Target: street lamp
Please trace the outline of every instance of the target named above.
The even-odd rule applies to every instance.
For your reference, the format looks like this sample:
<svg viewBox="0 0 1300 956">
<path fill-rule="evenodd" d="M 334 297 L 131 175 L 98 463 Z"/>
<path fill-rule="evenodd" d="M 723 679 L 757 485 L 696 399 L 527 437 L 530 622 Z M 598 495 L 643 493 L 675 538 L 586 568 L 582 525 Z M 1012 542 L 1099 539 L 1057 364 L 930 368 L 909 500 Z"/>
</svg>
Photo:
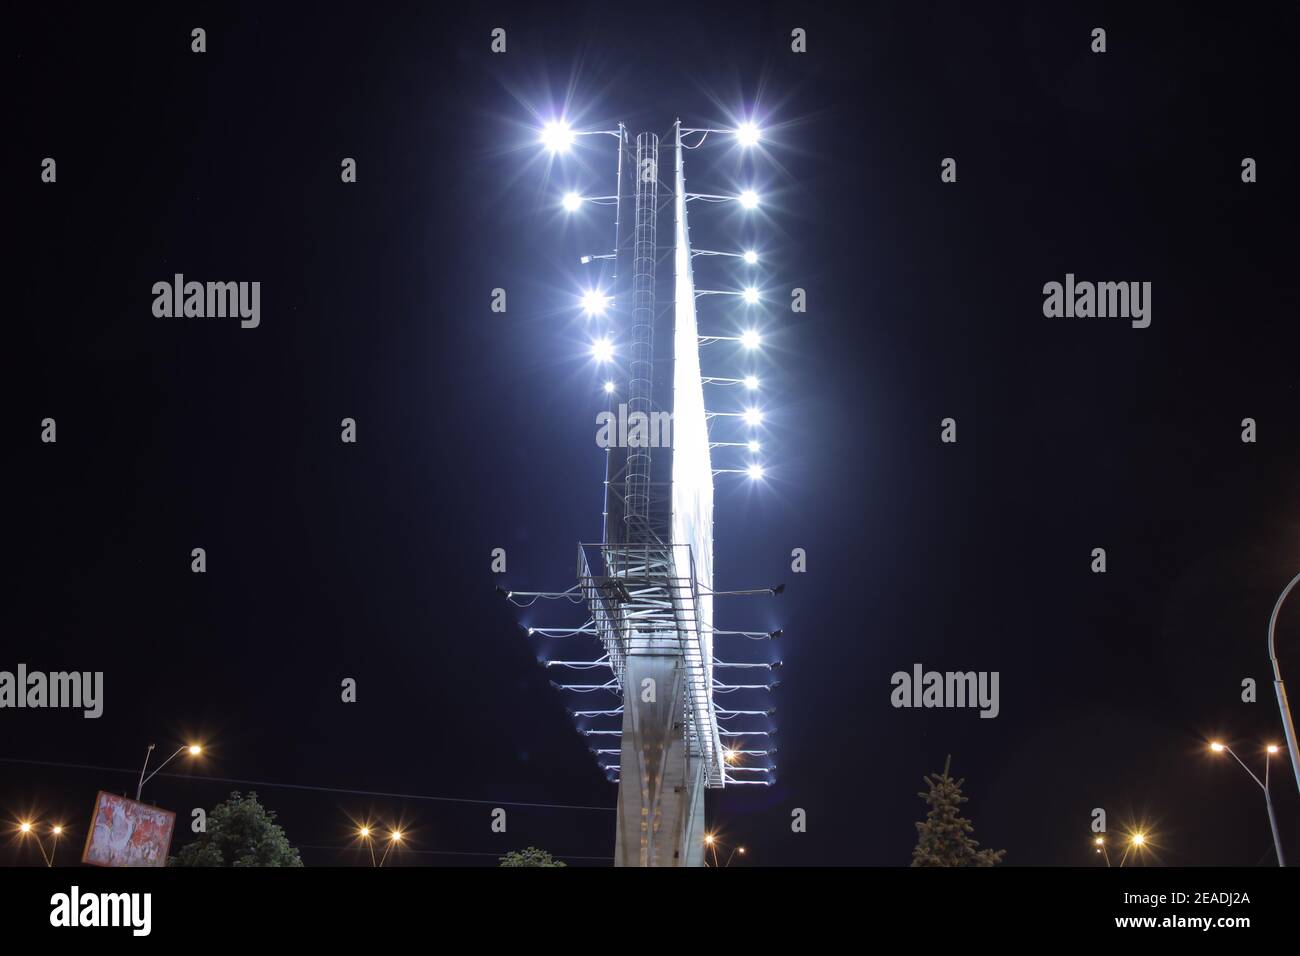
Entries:
<svg viewBox="0 0 1300 956">
<path fill-rule="evenodd" d="M 387 845 L 378 865 L 379 867 L 383 866 L 390 851 L 402 841 L 403 835 L 400 830 L 395 829 L 390 832 Z"/>
<path fill-rule="evenodd" d="M 1213 740 L 1210 744 L 1210 750 L 1216 753 L 1226 752 L 1232 756 L 1237 762 L 1263 790 L 1269 821 L 1279 866 L 1286 866 L 1285 862 L 1269 787 L 1269 775 L 1270 759 L 1278 750 L 1277 745 L 1268 745 L 1265 749 L 1265 774 L 1262 782 L 1234 752 L 1229 746 Z"/>
<path fill-rule="evenodd" d="M 1106 846 L 1104 837 L 1099 835 L 1094 840 L 1094 845 L 1097 847 L 1096 852 L 1103 855 L 1106 863 L 1107 867 L 1111 866 L 1108 853 Z"/>
<path fill-rule="evenodd" d="M 33 822 L 27 820 L 19 821 L 18 831 L 20 840 L 30 836 L 35 840 L 47 867 L 53 867 L 53 859 L 51 855 L 47 854 L 43 843 L 40 838 L 40 834 Z"/>
<path fill-rule="evenodd" d="M 146 778 L 145 774 L 151 753 L 157 746 L 153 743 L 149 743 L 137 788 L 136 801 L 140 800 L 143 786 L 177 756 L 184 752 L 188 752 L 190 756 L 200 756 L 203 748 L 199 745 L 193 743 L 181 746 L 165 760 L 152 772 Z"/>
<path fill-rule="evenodd" d="M 1268 648 L 1274 674 L 1274 684 L 1287 745 L 1298 790 L 1300 788 L 1300 747 L 1281 675 L 1275 647 L 1275 631 L 1277 619 L 1283 602 L 1300 581 L 1300 572 L 1292 578 L 1279 597 L 1271 614 L 1268 631 Z"/>
<path fill-rule="evenodd" d="M 378 866 L 374 851 L 373 842 L 371 838 L 373 832 L 370 826 L 366 825 L 362 825 L 357 828 L 356 833 L 359 839 L 367 846 L 372 862 L 372 868 Z"/>
<path fill-rule="evenodd" d="M 1131 850 L 1138 853 L 1147 845 L 1147 838 L 1145 834 L 1139 831 L 1130 835 L 1126 844 L 1119 866 L 1121 869 L 1124 865 Z"/>
</svg>

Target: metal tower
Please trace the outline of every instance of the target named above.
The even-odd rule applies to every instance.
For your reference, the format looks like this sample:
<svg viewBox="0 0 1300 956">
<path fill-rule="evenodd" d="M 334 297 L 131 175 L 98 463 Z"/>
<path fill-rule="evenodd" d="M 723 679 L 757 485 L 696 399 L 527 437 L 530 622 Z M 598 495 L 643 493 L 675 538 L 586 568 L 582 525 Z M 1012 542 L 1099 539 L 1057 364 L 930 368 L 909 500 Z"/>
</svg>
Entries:
<svg viewBox="0 0 1300 956">
<path fill-rule="evenodd" d="M 648 866 L 705 865 L 705 789 L 771 782 L 771 706 L 729 710 L 715 705 L 715 693 L 767 693 L 771 683 L 726 683 L 714 671 L 746 667 L 769 673 L 778 664 L 762 661 L 729 664 L 714 658 L 715 635 L 770 640 L 781 632 L 722 631 L 713 626 L 714 596 L 780 594 L 782 587 L 719 592 L 713 580 L 713 499 L 716 474 L 742 474 L 761 479 L 761 467 L 713 468 L 714 448 L 758 450 L 757 441 L 712 441 L 711 431 L 718 420 L 738 419 L 752 429 L 761 421 L 757 410 L 708 411 L 704 385 L 756 385 L 757 378 L 703 376 L 700 349 L 718 342 L 739 342 L 748 352 L 758 345 L 757 333 L 701 335 L 695 305 L 704 295 L 736 295 L 755 305 L 756 290 L 696 290 L 692 265 L 696 255 L 733 257 L 753 267 L 756 253 L 692 251 L 687 213 L 688 201 L 737 202 L 749 210 L 757 204 L 751 191 L 732 196 L 687 193 L 684 152 L 701 146 L 710 133 L 735 132 L 741 141 L 757 142 L 757 130 L 683 129 L 679 120 L 672 126 L 672 179 L 666 183 L 660 172 L 660 137 L 648 131 L 631 140 L 624 129 L 594 131 L 618 139 L 615 194 L 599 197 L 565 196 L 565 208 L 574 211 L 586 201 L 615 206 L 615 243 L 610 253 L 581 257 L 584 263 L 600 263 L 601 282 L 586 296 L 588 311 L 612 326 L 601 357 L 625 356 L 626 388 L 607 383 L 610 420 L 635 424 L 607 448 L 602 542 L 578 544 L 576 586 L 558 592 L 503 591 L 514 604 L 527 607 L 541 599 L 585 605 L 588 620 L 576 627 L 532 627 L 528 635 L 559 640 L 598 638 L 604 654 L 591 660 L 547 660 L 547 666 L 609 674 L 599 683 L 553 683 L 564 692 L 607 697 L 607 707 L 572 711 L 604 770 L 619 784 L 615 865 Z M 565 151 L 581 133 L 553 123 L 542 136 L 552 153 Z M 656 446 L 654 427 L 636 434 L 635 422 L 652 423 L 658 415 L 669 419 L 671 439 Z M 658 217 L 672 203 L 672 244 L 659 243 Z M 672 346 L 666 359 L 655 354 L 656 332 Z M 660 267 L 671 257 L 671 275 Z M 630 222 L 622 207 L 631 202 Z"/>
</svg>

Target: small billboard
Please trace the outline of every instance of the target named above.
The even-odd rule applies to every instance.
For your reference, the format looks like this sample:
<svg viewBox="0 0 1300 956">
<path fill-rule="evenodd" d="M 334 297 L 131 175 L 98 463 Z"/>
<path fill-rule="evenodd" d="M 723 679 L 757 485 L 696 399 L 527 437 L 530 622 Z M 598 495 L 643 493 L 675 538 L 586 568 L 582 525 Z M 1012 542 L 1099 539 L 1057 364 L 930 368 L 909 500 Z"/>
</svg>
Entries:
<svg viewBox="0 0 1300 956">
<path fill-rule="evenodd" d="M 81 863 L 110 867 L 165 867 L 174 830 L 175 816 L 173 812 L 100 790 L 97 796 Z"/>
</svg>

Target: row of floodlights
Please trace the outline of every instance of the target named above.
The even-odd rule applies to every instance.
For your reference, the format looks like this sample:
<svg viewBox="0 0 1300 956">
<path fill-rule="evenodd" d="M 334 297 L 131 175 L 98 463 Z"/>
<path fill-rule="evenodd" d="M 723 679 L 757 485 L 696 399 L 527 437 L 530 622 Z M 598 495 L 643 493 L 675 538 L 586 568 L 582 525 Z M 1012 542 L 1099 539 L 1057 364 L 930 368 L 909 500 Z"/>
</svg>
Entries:
<svg viewBox="0 0 1300 956">
<path fill-rule="evenodd" d="M 565 153 L 571 148 L 578 134 L 568 123 L 562 120 L 547 122 L 540 133 L 540 142 L 551 153 Z M 747 148 L 757 145 L 761 139 L 762 133 L 758 126 L 750 121 L 742 124 L 732 131 L 738 144 Z"/>
</svg>

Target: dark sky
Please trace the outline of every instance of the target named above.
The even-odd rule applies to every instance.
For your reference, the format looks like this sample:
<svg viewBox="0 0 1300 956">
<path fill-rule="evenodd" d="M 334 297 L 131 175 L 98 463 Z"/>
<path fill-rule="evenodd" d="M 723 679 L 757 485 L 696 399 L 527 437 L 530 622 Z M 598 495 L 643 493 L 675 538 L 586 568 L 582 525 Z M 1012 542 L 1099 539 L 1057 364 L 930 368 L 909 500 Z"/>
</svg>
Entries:
<svg viewBox="0 0 1300 956">
<path fill-rule="evenodd" d="M 625 18 L 608 4 L 301 6 L 167 4 L 156 11 L 25 5 L 5 29 L 18 115 L 6 138 L 13 249 L 6 357 L 7 595 L 0 620 L 0 669 L 104 670 L 106 712 L 0 711 L 0 813 L 64 818 L 82 838 L 95 790 L 132 790 L 131 775 L 14 763 L 13 759 L 124 768 L 196 736 L 211 747 L 195 772 L 241 780 L 479 799 L 484 805 L 257 786 L 311 864 L 359 862 L 347 846 L 349 817 L 406 821 L 416 850 L 401 862 L 471 864 L 528 843 L 578 858 L 612 856 L 611 810 L 511 808 L 507 834 L 490 833 L 488 811 L 502 800 L 613 808 L 614 788 L 603 779 L 517 624 L 572 621 L 517 614 L 493 590 L 572 585 L 575 542 L 599 537 L 602 463 L 590 426 L 603 402 L 572 296 L 585 277 L 575 258 L 608 235 L 602 207 L 567 225 L 553 205 L 564 187 L 599 191 L 612 181 L 609 146 L 590 144 L 550 168 L 534 142 L 536 122 L 564 110 L 579 125 L 665 132 L 674 120 L 713 126 L 754 110 L 769 130 L 754 170 L 767 197 L 756 232 L 770 289 L 807 288 L 806 315 L 767 306 L 765 482 L 719 481 L 717 586 L 789 585 L 781 599 L 721 605 L 718 627 L 782 627 L 777 786 L 709 794 L 710 823 L 759 864 L 906 864 L 924 775 L 952 755 L 979 838 L 1017 864 L 1089 865 L 1090 809 L 1149 829 L 1161 863 L 1251 865 L 1272 860 L 1261 794 L 1240 769 L 1203 752 L 1221 734 L 1248 760 L 1280 733 L 1264 645 L 1272 601 L 1300 565 L 1300 392 L 1297 388 L 1294 4 L 1200 14 L 1174 4 L 872 4 L 832 11 L 752 3 L 663 5 Z M 889 676 L 914 665 L 1000 672 L 1001 714 L 891 708 Z M 173 275 L 262 282 L 262 323 L 153 317 L 151 285 Z M 1065 277 L 1152 282 L 1152 323 L 1043 317 L 1042 285 Z M 144 796 L 181 813 L 217 802 L 234 785 L 156 777 Z M 692 153 L 692 189 L 737 187 L 733 149 Z M 1283 764 L 1273 786 L 1286 845 L 1300 858 L 1300 798 Z M 1284 670 L 1300 687 L 1300 597 L 1278 629 Z M 700 235 L 727 242 L 725 214 L 693 209 Z M 342 157 L 358 159 L 359 183 L 339 183 Z M 808 54 L 788 51 L 793 26 L 808 29 Z M 940 419 L 958 420 L 957 445 L 939 443 Z M 208 30 L 208 53 L 188 52 L 192 27 Z M 358 420 L 359 443 L 339 442 L 342 417 Z M 507 548 L 509 574 L 489 573 L 494 547 Z M 191 548 L 207 549 L 208 573 L 189 573 Z M 38 181 L 44 156 L 57 158 L 58 184 Z M 941 158 L 957 158 L 958 183 L 940 183 Z M 807 549 L 808 573 L 790 574 L 791 548 Z M 488 52 L 495 26 L 508 30 L 508 54 Z M 339 702 L 342 678 L 358 680 L 358 704 Z M 1093 27 L 1108 30 L 1108 53 L 1088 51 Z M 57 445 L 38 441 L 45 416 L 57 418 Z M 1089 572 L 1092 548 L 1107 549 L 1107 574 Z M 1244 416 L 1258 420 L 1258 443 L 1239 441 Z M 1244 677 L 1259 681 L 1259 702 L 1239 701 Z M 1259 182 L 1240 182 L 1244 156 L 1258 160 Z M 509 291 L 507 314 L 488 310 L 497 286 Z M 790 833 L 794 807 L 807 809 L 808 833 Z M 0 864 L 35 860 L 0 844 Z"/>
</svg>

